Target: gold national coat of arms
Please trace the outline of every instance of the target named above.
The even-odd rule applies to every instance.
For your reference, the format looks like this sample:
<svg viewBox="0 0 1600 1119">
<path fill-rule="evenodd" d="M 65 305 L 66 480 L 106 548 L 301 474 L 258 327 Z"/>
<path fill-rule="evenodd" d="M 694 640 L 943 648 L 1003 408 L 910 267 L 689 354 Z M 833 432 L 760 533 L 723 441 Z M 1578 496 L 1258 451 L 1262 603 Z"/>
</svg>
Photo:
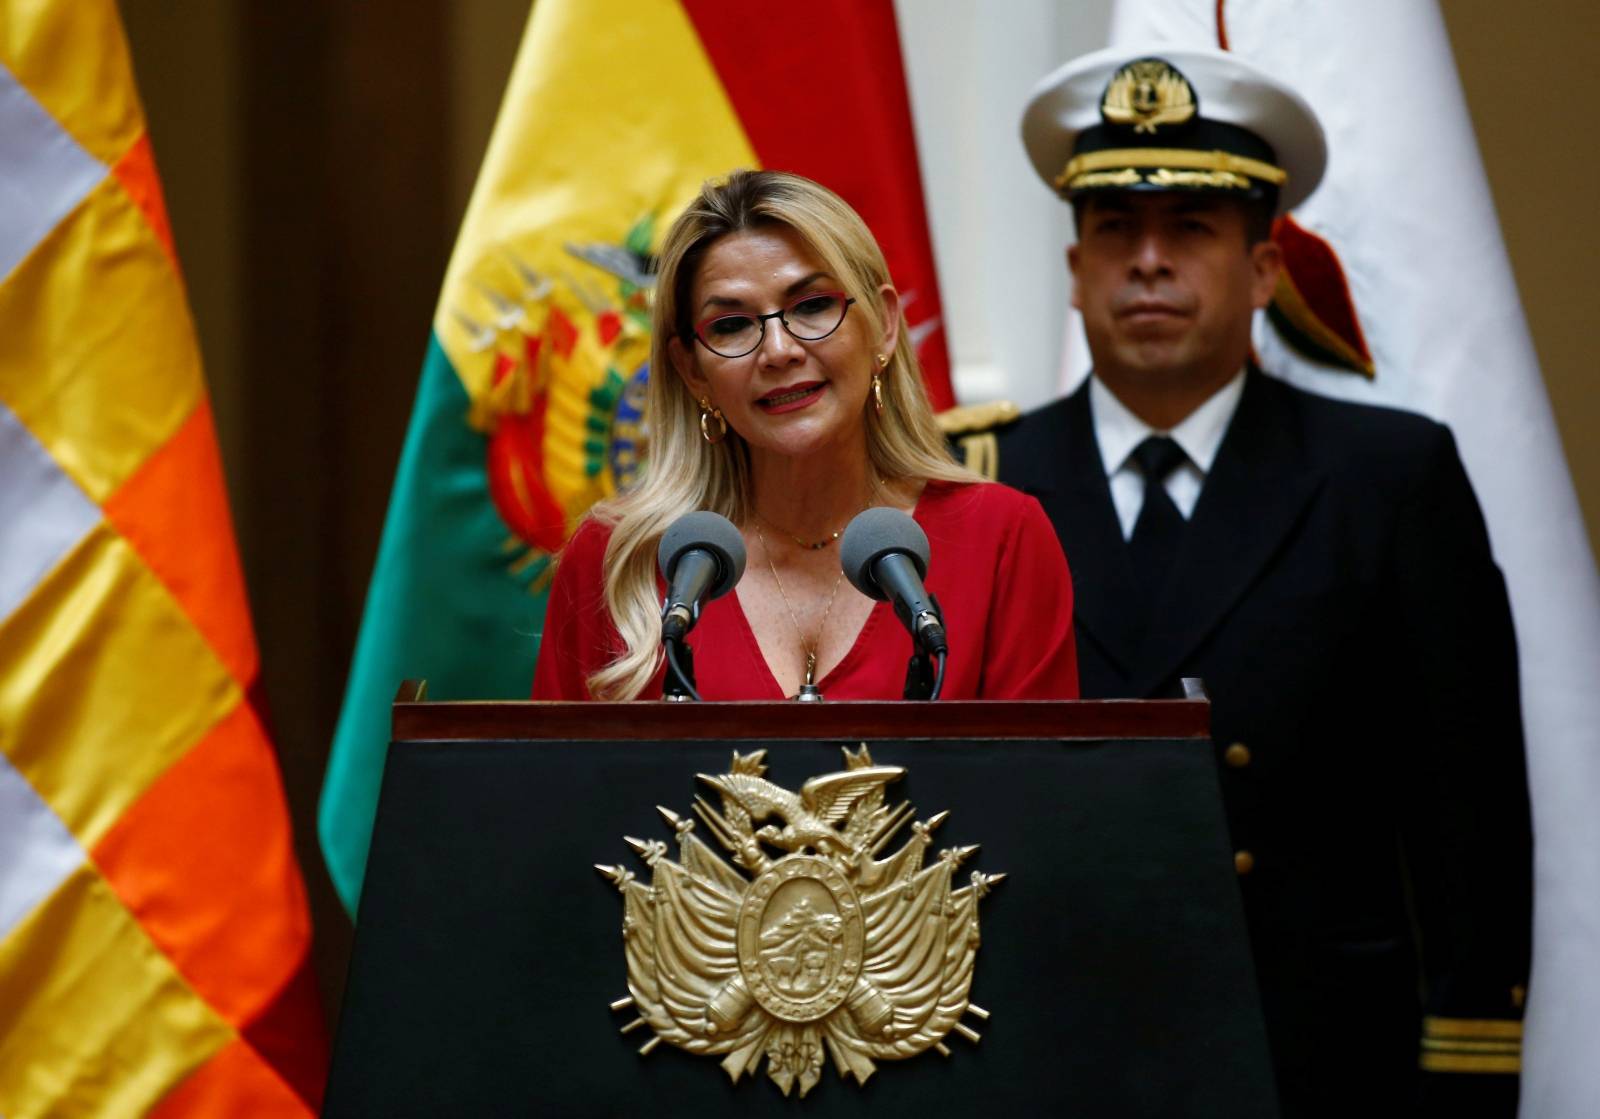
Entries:
<svg viewBox="0 0 1600 1119">
<path fill-rule="evenodd" d="M 968 997 L 979 942 L 978 903 L 1004 875 L 972 872 L 966 885 L 953 890 L 959 869 L 978 847 L 945 848 L 928 862 L 932 835 L 949 813 L 916 822 L 911 805 L 887 806 L 884 788 L 904 774 L 902 767 L 874 765 L 864 743 L 858 752 L 845 751 L 846 769 L 812 778 L 795 793 L 765 779 L 764 751 L 734 756 L 728 774 L 698 776 L 721 803 L 697 796 L 694 811 L 726 856 L 694 834 L 695 820 L 657 808 L 676 833 L 680 859 L 672 861 L 662 840 L 625 839 L 652 871 L 648 886 L 623 866 L 596 866 L 624 897 L 623 939 L 631 995 L 612 1004 L 613 1010 L 638 1010 L 623 1032 L 649 1027 L 655 1034 L 640 1050 L 646 1055 L 663 1040 L 695 1054 L 717 1055 L 735 1083 L 766 1059 L 768 1074 L 787 1095 L 797 1084 L 802 1097 L 819 1079 L 826 1049 L 841 1074 L 864 1084 L 880 1060 L 908 1058 L 932 1047 L 949 1057 L 943 1038 L 953 1029 L 975 1043 L 980 1035 L 959 1020 L 966 1013 L 988 1018 Z M 909 821 L 912 833 L 893 855 L 878 857 Z"/>
</svg>

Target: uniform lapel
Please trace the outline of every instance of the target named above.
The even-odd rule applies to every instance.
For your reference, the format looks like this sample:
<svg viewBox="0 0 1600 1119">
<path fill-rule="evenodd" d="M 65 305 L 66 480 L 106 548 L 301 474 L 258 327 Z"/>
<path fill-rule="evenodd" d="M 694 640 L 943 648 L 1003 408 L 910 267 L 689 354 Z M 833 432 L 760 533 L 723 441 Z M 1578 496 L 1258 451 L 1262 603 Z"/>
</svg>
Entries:
<svg viewBox="0 0 1600 1119">
<path fill-rule="evenodd" d="M 1022 486 L 1037 497 L 1056 528 L 1066 554 L 1073 579 L 1075 623 L 1081 639 L 1091 639 L 1124 676 L 1134 675 L 1146 611 L 1141 607 L 1094 432 L 1086 384 L 1048 413 L 1049 422 L 1041 433 L 1043 453 L 1031 457 L 1040 467 Z"/>
<path fill-rule="evenodd" d="M 1237 410 L 1204 485 L 1164 592 L 1158 599 L 1152 623 L 1138 657 L 1139 667 L 1131 694 L 1148 695 L 1158 688 L 1214 629 L 1279 552 L 1324 479 L 1305 462 L 1296 425 L 1283 389 L 1252 368 Z"/>
</svg>

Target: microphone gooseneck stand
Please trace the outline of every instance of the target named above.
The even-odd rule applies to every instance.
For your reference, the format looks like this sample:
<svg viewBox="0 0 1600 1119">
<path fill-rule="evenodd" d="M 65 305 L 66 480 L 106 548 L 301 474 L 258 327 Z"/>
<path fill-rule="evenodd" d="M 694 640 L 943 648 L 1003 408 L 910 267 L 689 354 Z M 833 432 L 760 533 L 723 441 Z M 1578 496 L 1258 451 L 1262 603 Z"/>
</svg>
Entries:
<svg viewBox="0 0 1600 1119">
<path fill-rule="evenodd" d="M 680 640 L 668 638 L 663 643 L 666 660 L 666 672 L 663 685 L 663 699 L 670 702 L 702 701 L 695 684 L 692 647 Z"/>
<path fill-rule="evenodd" d="M 927 598 L 928 609 L 923 618 L 913 619 L 897 605 L 897 613 L 912 635 L 913 653 L 908 663 L 903 694 L 905 700 L 937 700 L 942 690 L 948 654 L 941 609 L 936 598 L 930 594 Z"/>
<path fill-rule="evenodd" d="M 903 695 L 904 700 L 938 700 L 943 685 L 947 655 L 942 653 L 936 655 L 936 666 L 930 662 L 929 655 L 917 648 L 908 662 Z"/>
</svg>

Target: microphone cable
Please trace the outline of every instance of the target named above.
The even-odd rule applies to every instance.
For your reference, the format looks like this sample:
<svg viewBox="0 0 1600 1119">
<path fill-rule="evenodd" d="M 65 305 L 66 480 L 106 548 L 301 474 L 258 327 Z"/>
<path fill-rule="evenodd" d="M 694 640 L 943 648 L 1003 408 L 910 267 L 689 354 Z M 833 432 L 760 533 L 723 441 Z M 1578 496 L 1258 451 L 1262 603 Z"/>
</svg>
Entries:
<svg viewBox="0 0 1600 1119">
<path fill-rule="evenodd" d="M 928 699 L 929 701 L 938 700 L 940 697 L 945 676 L 947 653 L 936 653 L 936 667 L 934 681 Z"/>
<path fill-rule="evenodd" d="M 668 667 L 669 680 L 666 685 L 670 690 L 672 678 L 676 678 L 678 687 L 682 689 L 683 695 L 668 694 L 663 698 L 681 701 L 685 699 L 703 703 L 702 698 L 692 681 L 692 675 L 684 671 L 678 656 L 679 642 L 673 638 L 662 642 Z"/>
</svg>

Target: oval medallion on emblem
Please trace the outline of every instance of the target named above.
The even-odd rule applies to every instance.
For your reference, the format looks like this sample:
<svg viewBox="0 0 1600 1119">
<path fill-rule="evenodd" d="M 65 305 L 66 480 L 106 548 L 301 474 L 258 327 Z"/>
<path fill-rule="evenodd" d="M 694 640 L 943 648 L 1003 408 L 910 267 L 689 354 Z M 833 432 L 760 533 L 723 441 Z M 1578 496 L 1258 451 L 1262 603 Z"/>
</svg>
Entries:
<svg viewBox="0 0 1600 1119">
<path fill-rule="evenodd" d="M 739 963 L 749 990 L 761 1006 L 776 1017 L 790 1022 L 807 1022 L 826 1016 L 848 996 L 862 965 L 863 925 L 859 901 L 842 873 L 825 859 L 797 854 L 780 860 L 755 880 L 741 907 L 738 930 Z"/>
</svg>

